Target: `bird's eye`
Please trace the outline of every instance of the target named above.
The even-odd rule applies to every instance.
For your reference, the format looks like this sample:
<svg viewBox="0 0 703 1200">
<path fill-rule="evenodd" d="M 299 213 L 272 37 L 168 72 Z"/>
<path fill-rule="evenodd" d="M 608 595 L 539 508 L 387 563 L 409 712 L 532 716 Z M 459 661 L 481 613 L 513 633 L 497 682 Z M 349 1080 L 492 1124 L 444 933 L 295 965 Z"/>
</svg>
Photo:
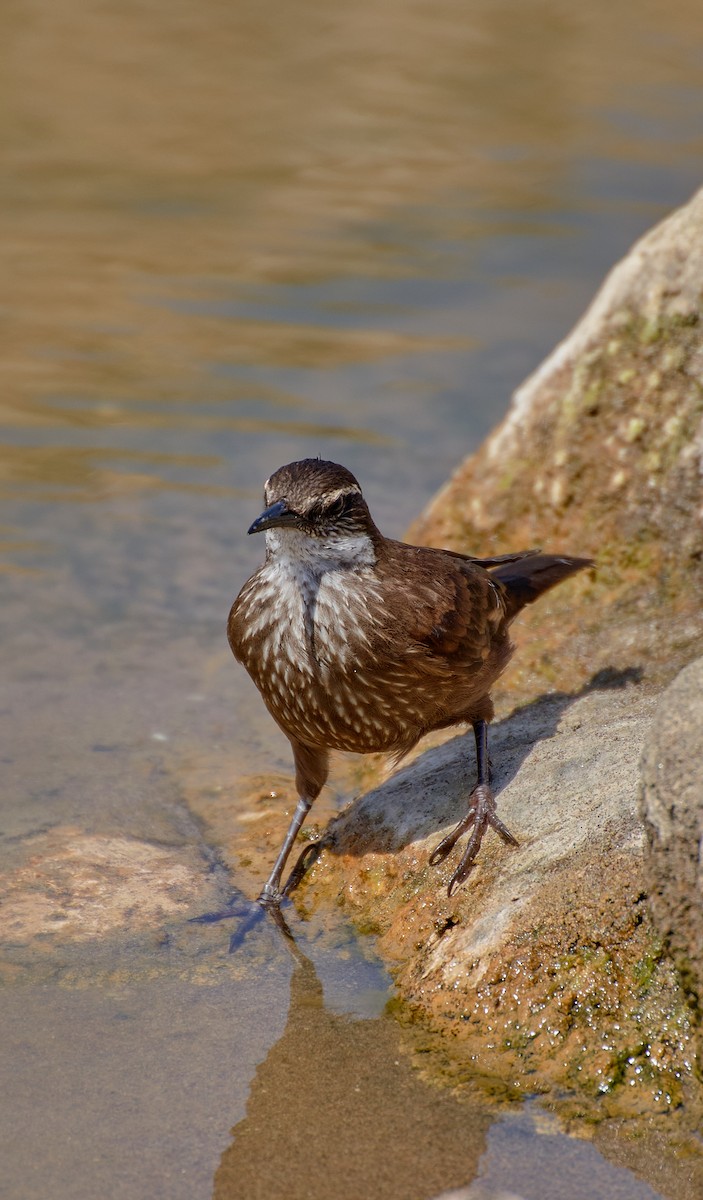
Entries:
<svg viewBox="0 0 703 1200">
<path fill-rule="evenodd" d="M 353 501 L 353 497 L 349 495 L 341 495 L 327 505 L 323 502 L 315 502 L 305 513 L 306 523 L 310 526 L 324 527 L 337 521 L 349 511 Z"/>
<path fill-rule="evenodd" d="M 350 497 L 348 496 L 340 496 L 331 504 L 325 510 L 325 517 L 328 519 L 336 519 L 342 516 L 348 510 Z"/>
</svg>

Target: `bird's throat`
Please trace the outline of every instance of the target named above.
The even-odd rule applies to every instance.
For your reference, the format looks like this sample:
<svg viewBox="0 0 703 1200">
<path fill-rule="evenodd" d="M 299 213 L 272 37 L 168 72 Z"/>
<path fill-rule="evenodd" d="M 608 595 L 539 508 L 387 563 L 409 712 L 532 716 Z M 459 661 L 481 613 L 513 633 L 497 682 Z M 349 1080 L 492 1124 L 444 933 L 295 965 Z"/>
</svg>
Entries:
<svg viewBox="0 0 703 1200">
<path fill-rule="evenodd" d="M 310 536 L 301 530 L 292 528 L 273 528 L 266 531 L 267 558 L 278 565 L 282 571 L 286 571 L 299 578 L 319 578 L 326 572 L 373 566 L 377 560 L 372 539 L 364 532 L 351 534 L 347 532 L 325 536 Z"/>
</svg>

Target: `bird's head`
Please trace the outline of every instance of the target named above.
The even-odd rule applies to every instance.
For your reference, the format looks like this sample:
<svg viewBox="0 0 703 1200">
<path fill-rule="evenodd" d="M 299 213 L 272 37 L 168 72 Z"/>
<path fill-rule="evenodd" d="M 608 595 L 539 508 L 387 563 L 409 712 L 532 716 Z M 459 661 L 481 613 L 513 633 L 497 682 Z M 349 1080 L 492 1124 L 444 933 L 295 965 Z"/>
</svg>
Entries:
<svg viewBox="0 0 703 1200">
<path fill-rule="evenodd" d="M 293 556 L 309 559 L 322 558 L 336 558 L 341 561 L 375 561 L 374 542 L 380 536 L 372 520 L 358 482 L 351 472 L 341 465 L 318 459 L 306 459 L 282 466 L 266 481 L 264 495 L 265 509 L 249 528 L 249 535 L 267 530 L 267 548 L 270 554 L 282 550 Z"/>
</svg>

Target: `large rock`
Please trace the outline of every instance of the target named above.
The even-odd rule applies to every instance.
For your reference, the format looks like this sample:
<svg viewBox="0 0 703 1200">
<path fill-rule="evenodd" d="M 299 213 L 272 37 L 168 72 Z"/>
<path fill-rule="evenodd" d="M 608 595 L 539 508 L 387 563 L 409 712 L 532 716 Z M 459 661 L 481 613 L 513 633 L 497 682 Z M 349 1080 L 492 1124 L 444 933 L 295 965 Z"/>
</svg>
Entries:
<svg viewBox="0 0 703 1200">
<path fill-rule="evenodd" d="M 703 436 L 703 191 L 644 237 L 611 273 L 579 325 L 516 393 L 508 417 L 474 456 L 465 461 L 411 531 L 411 540 L 484 553 L 534 545 L 593 553 L 599 561 L 596 579 L 554 591 L 548 601 L 554 619 L 545 621 L 544 605 L 526 613 L 515 630 L 521 645 L 518 670 L 508 681 L 512 694 L 533 695 L 536 684 L 579 683 L 587 672 L 605 666 L 627 667 L 637 658 L 652 680 L 664 681 L 695 655 L 703 637 Z"/>
<path fill-rule="evenodd" d="M 690 1002 L 700 1021 L 703 1010 L 703 657 L 682 671 L 661 697 L 643 759 L 641 805 L 649 843 L 646 865 L 647 891 L 655 920 L 677 963 Z"/>
<path fill-rule="evenodd" d="M 576 1086 L 612 1113 L 626 1103 L 627 1112 L 652 1113 L 681 1100 L 681 1064 L 691 1055 L 689 1019 L 675 976 L 647 910 L 644 868 L 645 836 L 638 813 L 639 765 L 656 701 L 651 691 L 621 676 L 597 680 L 578 694 L 557 693 L 535 701 L 494 725 L 492 747 L 500 815 L 521 842 L 516 850 L 488 834 L 470 881 L 449 900 L 445 890 L 456 854 L 439 869 L 427 864 L 433 847 L 463 812 L 473 772 L 473 738 L 468 734 L 431 749 L 353 803 L 327 831 L 331 844 L 305 896 L 311 906 L 333 898 L 379 937 L 379 948 L 393 968 L 406 1015 L 426 1025 L 428 1040 L 452 1081 L 477 1074 L 500 1081 L 516 1094 Z"/>
<path fill-rule="evenodd" d="M 521 841 L 518 851 L 487 837 L 473 875 L 450 901 L 445 890 L 450 864 L 429 869 L 427 854 L 461 813 L 473 774 L 472 738 L 455 738 L 424 752 L 383 783 L 364 767 L 372 787 L 330 828 L 331 851 L 322 855 L 299 902 L 306 907 L 333 897 L 379 935 L 381 947 L 394 964 L 405 1013 L 422 1023 L 452 1078 L 481 1071 L 512 1089 L 547 1090 L 580 1083 L 601 1110 L 613 1104 L 650 1112 L 676 1102 L 691 1081 L 692 1016 L 648 909 L 644 834 L 638 812 L 639 762 L 657 695 L 678 669 L 700 653 L 703 642 L 703 333 L 703 192 L 645 237 L 612 273 L 580 325 L 517 393 L 506 421 L 456 473 L 411 532 L 411 539 L 484 554 L 536 545 L 596 556 L 597 572 L 570 580 L 524 614 L 514 627 L 518 651 L 495 696 L 500 718 L 492 737 L 500 815 Z M 703 778 L 701 750 L 690 745 L 692 777 Z"/>
</svg>

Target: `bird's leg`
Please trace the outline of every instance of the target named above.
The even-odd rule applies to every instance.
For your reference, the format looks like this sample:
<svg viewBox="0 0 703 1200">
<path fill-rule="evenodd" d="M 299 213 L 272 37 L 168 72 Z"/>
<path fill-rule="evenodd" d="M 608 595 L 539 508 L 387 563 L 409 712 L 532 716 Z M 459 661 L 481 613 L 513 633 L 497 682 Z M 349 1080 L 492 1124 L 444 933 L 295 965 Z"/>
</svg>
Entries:
<svg viewBox="0 0 703 1200">
<path fill-rule="evenodd" d="M 469 807 L 465 816 L 439 844 L 429 859 L 430 865 L 437 865 L 445 859 L 462 835 L 473 825 L 471 835 L 458 866 L 451 878 L 448 887 L 449 897 L 468 876 L 474 865 L 486 828 L 490 825 L 506 843 L 517 846 L 518 842 L 498 817 L 495 810 L 495 801 L 490 786 L 491 772 L 487 741 L 487 721 L 478 719 L 473 725 L 476 744 L 477 770 L 477 782 L 469 798 Z"/>
<path fill-rule="evenodd" d="M 304 797 L 300 797 L 287 832 L 271 873 L 258 898 L 258 902 L 263 905 L 277 905 L 280 901 L 283 894 L 280 887 L 282 874 L 289 855 L 298 833 L 311 807 L 312 802 Z"/>
<path fill-rule="evenodd" d="M 327 779 L 329 755 L 326 750 L 305 745 L 290 737 L 296 768 L 296 783 L 299 797 L 296 809 L 270 876 L 258 898 L 259 904 L 269 907 L 275 906 L 296 887 L 321 848 L 315 849 L 315 843 L 304 848 L 285 886 L 281 889 L 281 880 L 285 865 L 299 831 L 312 805 Z"/>
</svg>

